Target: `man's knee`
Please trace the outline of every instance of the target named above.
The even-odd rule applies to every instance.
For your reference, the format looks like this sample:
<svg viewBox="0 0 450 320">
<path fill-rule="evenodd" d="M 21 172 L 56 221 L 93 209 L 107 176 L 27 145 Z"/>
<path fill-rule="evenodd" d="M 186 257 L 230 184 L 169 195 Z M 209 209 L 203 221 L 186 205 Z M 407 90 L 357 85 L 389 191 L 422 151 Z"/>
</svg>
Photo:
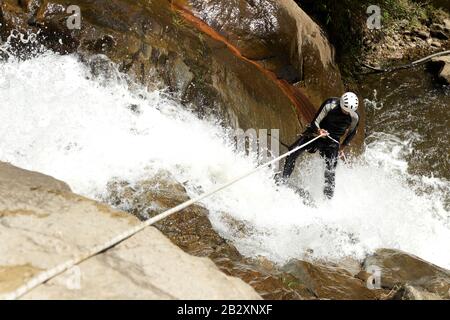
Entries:
<svg viewBox="0 0 450 320">
<path fill-rule="evenodd" d="M 287 178 L 291 175 L 294 170 L 296 161 L 299 156 L 306 150 L 304 149 L 299 149 L 287 157 L 286 161 L 285 162 L 283 173 L 283 178 Z M 293 144 L 289 149 L 291 151 L 300 146 L 310 140 L 306 139 L 308 138 L 302 137 Z"/>
<path fill-rule="evenodd" d="M 302 135 L 301 137 L 294 142 L 294 144 L 289 147 L 289 149 L 290 151 L 300 146 L 305 143 L 307 143 L 310 139 L 311 141 L 311 139 L 307 137 Z"/>
<path fill-rule="evenodd" d="M 337 167 L 339 150 L 334 148 L 332 149 L 327 149 L 322 151 L 321 154 L 325 159 L 327 169 L 329 170 L 333 170 Z"/>
<path fill-rule="evenodd" d="M 337 166 L 337 158 L 327 158 L 326 161 L 326 168 L 329 172 L 330 171 L 334 172 Z"/>
</svg>

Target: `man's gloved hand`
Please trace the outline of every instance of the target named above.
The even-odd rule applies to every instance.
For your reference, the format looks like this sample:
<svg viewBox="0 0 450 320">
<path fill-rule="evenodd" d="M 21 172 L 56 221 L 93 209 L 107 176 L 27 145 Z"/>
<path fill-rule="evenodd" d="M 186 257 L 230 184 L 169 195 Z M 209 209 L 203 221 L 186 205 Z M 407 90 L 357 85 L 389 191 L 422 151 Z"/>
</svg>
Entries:
<svg viewBox="0 0 450 320">
<path fill-rule="evenodd" d="M 327 136 L 329 134 L 327 130 L 323 129 L 319 129 L 319 135 L 322 135 Z"/>
</svg>

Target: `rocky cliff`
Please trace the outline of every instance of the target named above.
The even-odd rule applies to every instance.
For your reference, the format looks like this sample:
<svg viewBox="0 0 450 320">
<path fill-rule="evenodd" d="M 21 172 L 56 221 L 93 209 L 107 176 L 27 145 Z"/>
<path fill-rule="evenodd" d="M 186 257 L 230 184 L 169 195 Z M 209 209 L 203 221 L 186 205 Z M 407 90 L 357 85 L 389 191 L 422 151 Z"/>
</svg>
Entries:
<svg viewBox="0 0 450 320">
<path fill-rule="evenodd" d="M 23 299 L 257 299 L 261 297 L 270 299 L 450 299 L 450 272 L 406 253 L 394 250 L 381 249 L 361 262 L 350 259 L 334 264 L 324 262 L 294 260 L 283 266 L 276 265 L 263 258 L 247 258 L 242 256 L 231 243 L 225 240 L 212 228 L 206 208 L 195 205 L 141 232 L 112 248 L 78 265 L 26 294 Z M 12 292 L 34 276 L 57 265 L 94 246 L 110 239 L 137 224 L 139 220 L 129 214 L 74 194 L 65 183 L 41 174 L 20 169 L 0 162 L 0 287 L 0 296 Z M 162 172 L 150 180 L 134 185 L 121 181 L 110 182 L 108 201 L 119 207 L 126 207 L 130 213 L 141 219 L 145 219 L 189 199 L 183 187 L 167 173 Z M 230 227 L 245 236 L 249 225 L 229 218 Z M 378 268 L 379 279 L 369 272 L 374 267 Z"/>
<path fill-rule="evenodd" d="M 44 175 L 19 169 L 0 162 L 0 296 L 12 292 L 32 277 L 70 259 L 75 255 L 105 241 L 137 224 L 139 220 L 128 214 L 112 209 L 104 205 L 71 193 L 70 188 L 64 183 Z M 71 269 L 25 295 L 23 299 L 260 299 L 259 295 L 249 286 L 241 280 L 224 275 L 210 260 L 203 258 L 196 258 L 185 253 L 153 227 L 148 228 L 110 250 L 102 253 Z"/>
<path fill-rule="evenodd" d="M 431 264 L 419 258 L 397 250 L 381 249 L 360 261 L 349 258 L 336 263 L 321 261 L 304 261 L 295 259 L 284 265 L 277 265 L 262 257 L 251 258 L 242 256 L 232 243 L 222 238 L 212 226 L 208 218 L 208 210 L 199 205 L 195 205 L 154 225 L 186 252 L 198 256 L 210 258 L 223 272 L 240 278 L 251 285 L 264 299 L 325 299 L 346 300 L 357 299 L 384 300 L 388 299 L 427 300 L 450 299 L 450 271 Z M 104 200 L 144 220 L 189 200 L 185 188 L 167 172 L 161 172 L 151 179 L 131 184 L 125 181 L 110 182 L 108 195 Z M 244 237 L 253 232 L 252 226 L 243 221 L 237 221 L 223 212 L 224 219 L 230 229 Z"/>
<path fill-rule="evenodd" d="M 24 59 L 47 47 L 62 54 L 76 53 L 97 71 L 109 59 L 144 85 L 165 89 L 201 116 L 212 116 L 222 120 L 224 125 L 244 128 L 281 128 L 281 141 L 289 144 L 312 117 L 320 102 L 328 96 L 341 94 L 343 87 L 334 59 L 334 52 L 319 27 L 291 0 L 199 0 L 179 1 L 157 0 L 3 0 L 0 4 L 0 37 L 10 45 L 9 51 Z M 181 214 L 172 217 L 85 262 L 32 291 L 24 298 L 107 298 L 256 299 L 261 297 L 277 299 L 449 299 L 450 272 L 403 252 L 383 249 L 361 261 L 350 260 L 335 264 L 319 261 L 293 261 L 281 267 L 263 258 L 243 257 L 235 247 L 216 232 L 208 219 L 208 210 L 200 206 L 192 206 Z M 126 181 L 111 181 L 105 201 L 132 214 L 136 217 L 72 193 L 68 185 L 49 177 L 0 163 L 0 295 L 14 290 L 30 278 L 119 233 L 145 219 L 189 199 L 184 187 L 166 172 L 133 185 Z M 71 4 L 81 8 L 81 28 L 69 28 L 67 22 L 71 15 L 67 10 Z M 373 276 L 366 272 L 372 265 L 381 269 L 380 286 L 371 291 L 368 280 Z M 228 216 L 229 227 L 244 237 L 251 227 Z M 6 52 L 0 52 L 0 59 L 8 59 Z M 29 36 L 32 41 L 22 41 Z"/>
<path fill-rule="evenodd" d="M 27 44 L 31 49 L 38 49 L 36 43 L 43 44 L 48 48 L 61 53 L 104 54 L 121 66 L 122 71 L 127 72 L 143 83 L 153 87 L 157 82 L 162 87 L 167 87 L 183 102 L 194 109 L 201 115 L 212 115 L 223 120 L 224 124 L 244 129 L 253 128 L 281 128 L 281 139 L 285 144 L 291 143 L 298 133 L 313 116 L 321 101 L 331 95 L 339 95 L 343 89 L 339 72 L 334 62 L 333 50 L 317 25 L 292 0 L 228 1 L 110 0 L 3 0 L 0 9 L 1 37 L 4 42 L 13 30 L 36 34 L 37 42 Z M 66 11 L 71 4 L 81 8 L 81 29 L 68 28 L 67 21 L 71 14 Z M 23 43 L 16 43 L 18 54 L 26 54 Z"/>
</svg>

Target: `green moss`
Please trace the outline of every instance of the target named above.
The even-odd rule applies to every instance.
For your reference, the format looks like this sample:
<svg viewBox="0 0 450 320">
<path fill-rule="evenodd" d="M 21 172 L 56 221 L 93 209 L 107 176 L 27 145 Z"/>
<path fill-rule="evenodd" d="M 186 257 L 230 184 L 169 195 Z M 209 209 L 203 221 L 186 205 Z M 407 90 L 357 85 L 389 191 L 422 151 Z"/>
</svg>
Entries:
<svg viewBox="0 0 450 320">
<path fill-rule="evenodd" d="M 177 29 L 181 29 L 186 27 L 187 25 L 185 20 L 178 12 L 174 11 L 171 14 L 172 18 L 172 22 L 173 26 Z"/>
</svg>

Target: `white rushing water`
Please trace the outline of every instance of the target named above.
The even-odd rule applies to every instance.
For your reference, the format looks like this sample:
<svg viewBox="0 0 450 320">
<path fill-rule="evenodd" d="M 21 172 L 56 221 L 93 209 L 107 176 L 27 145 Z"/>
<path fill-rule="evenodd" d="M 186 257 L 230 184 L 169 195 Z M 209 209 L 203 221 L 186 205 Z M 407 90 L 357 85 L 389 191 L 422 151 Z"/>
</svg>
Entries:
<svg viewBox="0 0 450 320">
<path fill-rule="evenodd" d="M 198 194 L 199 190 L 207 191 L 253 168 L 255 164 L 252 160 L 235 153 L 222 128 L 211 122 L 201 120 L 158 92 L 147 92 L 138 88 L 131 90 L 124 79 L 96 79 L 76 57 L 45 54 L 27 61 L 0 62 L 0 160 L 28 169 L 45 173 L 67 182 L 75 192 L 94 198 L 102 198 L 107 182 L 116 177 L 133 182 L 150 176 L 160 169 L 167 169 L 180 181 L 188 181 L 188 189 L 191 195 Z M 316 201 L 317 208 L 307 207 L 293 191 L 285 187 L 277 188 L 271 179 L 272 171 L 263 171 L 204 201 L 204 205 L 211 211 L 211 219 L 215 228 L 226 238 L 232 240 L 243 254 L 251 256 L 262 255 L 281 263 L 291 258 L 304 258 L 307 251 L 310 257 L 332 260 L 347 256 L 363 258 L 365 254 L 382 247 L 401 249 L 450 269 L 450 230 L 449 213 L 444 206 L 444 197 L 448 195 L 448 182 L 436 178 L 412 177 L 407 172 L 408 165 L 403 159 L 404 154 L 411 151 L 409 142 L 399 140 L 392 136 L 380 133 L 370 139 L 365 154 L 351 164 L 340 164 L 337 171 L 337 184 L 335 198 L 330 201 L 324 201 L 321 194 L 323 185 L 323 163 L 317 155 L 307 157 L 301 164 L 302 175 L 296 174 L 299 183 L 309 190 Z M 222 219 L 223 211 L 248 224 L 251 230 L 248 235 L 236 234 Z M 424 184 L 436 192 L 417 195 L 417 186 Z"/>
</svg>

